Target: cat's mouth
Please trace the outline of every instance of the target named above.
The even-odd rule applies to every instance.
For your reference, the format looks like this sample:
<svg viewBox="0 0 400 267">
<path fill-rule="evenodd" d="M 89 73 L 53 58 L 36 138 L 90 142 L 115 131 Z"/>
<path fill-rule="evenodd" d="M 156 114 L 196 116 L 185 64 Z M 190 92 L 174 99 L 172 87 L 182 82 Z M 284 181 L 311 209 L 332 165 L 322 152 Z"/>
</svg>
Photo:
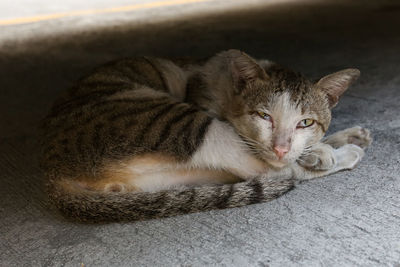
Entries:
<svg viewBox="0 0 400 267">
<path fill-rule="evenodd" d="M 275 168 L 281 168 L 286 166 L 291 163 L 291 161 L 288 157 L 278 158 L 275 154 L 271 153 L 271 149 L 264 148 L 264 146 L 259 145 L 259 143 L 255 146 L 255 141 L 247 137 L 243 136 L 242 137 L 247 140 L 251 140 L 248 142 L 252 142 L 248 145 L 253 149 L 256 150 L 255 155 L 257 155 L 257 157 L 271 166 Z"/>
<path fill-rule="evenodd" d="M 271 166 L 275 168 L 282 168 L 286 166 L 292 162 L 289 159 L 285 158 L 279 159 L 267 154 L 264 154 L 263 156 L 262 154 L 260 158 L 265 162 Z"/>
<path fill-rule="evenodd" d="M 287 160 L 283 160 L 285 159 L 280 160 L 268 159 L 267 161 L 271 166 L 276 168 L 280 168 L 284 167 L 289 164 L 289 161 Z"/>
</svg>

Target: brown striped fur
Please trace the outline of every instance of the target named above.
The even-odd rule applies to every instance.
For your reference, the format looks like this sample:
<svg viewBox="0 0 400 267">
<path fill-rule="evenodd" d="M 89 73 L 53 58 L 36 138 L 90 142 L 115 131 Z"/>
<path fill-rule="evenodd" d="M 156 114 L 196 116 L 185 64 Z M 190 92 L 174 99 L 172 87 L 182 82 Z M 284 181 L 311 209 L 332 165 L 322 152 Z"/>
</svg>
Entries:
<svg viewBox="0 0 400 267">
<path fill-rule="evenodd" d="M 238 50 L 228 50 L 204 61 L 188 62 L 142 57 L 117 61 L 99 68 L 90 75 L 82 79 L 56 102 L 43 123 L 42 155 L 41 164 L 48 180 L 48 190 L 50 198 L 64 213 L 83 221 L 113 221 L 146 219 L 219 208 L 235 207 L 271 200 L 292 188 L 295 178 L 307 179 L 328 174 L 333 171 L 314 174 L 309 165 L 305 171 L 297 161 L 307 149 L 318 143 L 330 124 L 330 108 L 336 104 L 338 97 L 358 75 L 357 70 L 348 70 L 337 77 L 333 76 L 314 84 L 299 74 L 282 68 L 268 61 L 256 61 Z M 283 126 L 289 117 L 313 116 L 317 124 L 302 132 L 293 131 L 295 124 L 290 128 L 280 129 L 278 124 L 272 127 L 253 113 L 260 109 L 281 112 Z M 274 139 L 288 135 L 293 147 L 285 159 L 278 160 L 273 151 Z M 286 108 L 293 111 L 286 115 Z M 291 166 L 289 171 L 282 166 Z"/>
</svg>

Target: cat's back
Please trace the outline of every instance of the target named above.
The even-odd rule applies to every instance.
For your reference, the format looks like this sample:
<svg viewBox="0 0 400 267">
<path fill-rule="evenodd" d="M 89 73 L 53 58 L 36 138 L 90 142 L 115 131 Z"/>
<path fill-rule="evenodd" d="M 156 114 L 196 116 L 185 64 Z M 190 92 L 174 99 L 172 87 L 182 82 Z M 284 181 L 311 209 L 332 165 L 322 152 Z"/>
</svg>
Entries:
<svg viewBox="0 0 400 267">
<path fill-rule="evenodd" d="M 122 159 L 128 155 L 137 155 L 152 151 L 159 151 L 184 157 L 189 155 L 195 148 L 196 143 L 200 140 L 196 133 L 197 129 L 203 128 L 211 122 L 205 115 L 189 104 L 182 102 L 184 98 L 187 75 L 187 70 L 168 60 L 144 57 L 127 59 L 110 63 L 97 69 L 93 73 L 82 79 L 72 88 L 65 93 L 55 104 L 43 123 L 42 154 L 42 166 L 48 170 L 58 169 L 69 173 L 87 171 L 102 165 L 105 161 Z M 195 141 L 191 140 L 194 135 Z"/>
<path fill-rule="evenodd" d="M 92 72 L 79 80 L 73 87 L 69 89 L 58 99 L 54 103 L 51 114 L 56 116 L 59 111 L 78 107 L 88 101 L 93 101 L 110 96 L 116 93 L 128 90 L 134 90 L 140 87 L 146 86 L 161 91 L 166 91 L 167 89 L 163 79 L 162 69 L 163 65 L 159 64 L 160 59 L 145 57 L 137 57 L 110 62 L 93 70 Z"/>
</svg>

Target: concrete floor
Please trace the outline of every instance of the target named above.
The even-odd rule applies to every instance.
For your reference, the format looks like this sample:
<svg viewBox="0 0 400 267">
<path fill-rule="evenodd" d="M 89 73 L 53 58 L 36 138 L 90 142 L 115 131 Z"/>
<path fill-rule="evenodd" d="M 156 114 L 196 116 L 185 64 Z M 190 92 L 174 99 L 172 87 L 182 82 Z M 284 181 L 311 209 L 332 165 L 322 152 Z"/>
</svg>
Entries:
<svg viewBox="0 0 400 267">
<path fill-rule="evenodd" d="M 29 24 L 0 26 L 0 266 L 121 266 L 355 266 L 400 266 L 400 4 L 395 1 L 286 1 L 282 2 L 237 0 L 233 3 L 226 1 L 173 6 L 119 13 L 72 17 Z M 234 209 L 209 212 L 135 223 L 96 225 L 84 225 L 66 221 L 47 205 L 42 185 L 42 178 L 37 162 L 36 126 L 58 94 L 73 84 L 75 80 L 96 66 L 113 59 L 141 54 L 161 56 L 205 56 L 229 48 L 239 48 L 256 57 L 267 58 L 291 67 L 315 78 L 346 67 L 357 67 L 363 72 L 359 82 L 348 91 L 335 109 L 331 132 L 359 124 L 372 130 L 375 141 L 356 170 L 301 184 L 294 190 L 273 202 Z"/>
</svg>

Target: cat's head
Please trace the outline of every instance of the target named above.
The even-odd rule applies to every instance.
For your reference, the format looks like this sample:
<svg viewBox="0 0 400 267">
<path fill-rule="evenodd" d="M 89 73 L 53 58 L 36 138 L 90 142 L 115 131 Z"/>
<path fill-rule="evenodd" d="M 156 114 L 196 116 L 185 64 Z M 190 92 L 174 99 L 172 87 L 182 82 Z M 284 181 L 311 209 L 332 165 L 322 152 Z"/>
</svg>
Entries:
<svg viewBox="0 0 400 267">
<path fill-rule="evenodd" d="M 299 74 L 279 67 L 266 61 L 256 61 L 244 53 L 237 50 L 230 50 L 222 54 L 228 58 L 233 94 L 226 118 L 234 125 L 238 132 L 259 157 L 276 167 L 281 167 L 296 160 L 313 144 L 319 141 L 326 132 L 331 120 L 331 110 L 337 103 L 339 98 L 344 92 L 359 76 L 360 72 L 356 69 L 347 69 L 325 76 L 316 82 L 312 82 Z"/>
</svg>

